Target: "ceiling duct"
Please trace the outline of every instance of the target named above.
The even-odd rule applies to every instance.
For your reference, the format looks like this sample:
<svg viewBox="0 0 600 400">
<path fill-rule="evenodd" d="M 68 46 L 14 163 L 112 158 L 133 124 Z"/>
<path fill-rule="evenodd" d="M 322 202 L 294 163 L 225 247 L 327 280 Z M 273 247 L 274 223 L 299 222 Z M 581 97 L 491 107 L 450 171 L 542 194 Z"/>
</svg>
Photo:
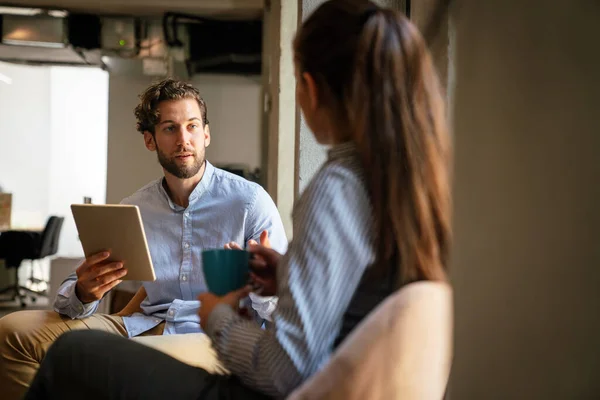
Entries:
<svg viewBox="0 0 600 400">
<path fill-rule="evenodd" d="M 0 60 L 11 62 L 31 64 L 76 65 L 101 65 L 100 52 L 85 54 L 80 50 L 73 47 L 69 41 L 69 14 L 62 10 L 47 10 L 32 8 L 0 7 Z"/>
<path fill-rule="evenodd" d="M 189 75 L 208 73 L 218 73 L 244 75 L 260 75 L 262 71 L 262 58 L 263 24 L 262 19 L 228 20 L 209 18 L 177 13 L 166 13 L 163 17 L 163 30 L 166 43 L 171 47 L 183 47 L 187 44 L 188 55 L 187 64 Z M 187 30 L 187 37 L 185 41 L 178 36 L 180 25 L 185 26 Z"/>
<path fill-rule="evenodd" d="M 103 17 L 94 14 L 72 13 L 60 10 L 47 10 L 32 8 L 0 7 L 0 61 L 31 64 L 104 66 L 102 59 L 103 53 L 115 53 L 133 58 L 139 53 L 140 36 L 140 21 L 132 17 Z"/>
</svg>

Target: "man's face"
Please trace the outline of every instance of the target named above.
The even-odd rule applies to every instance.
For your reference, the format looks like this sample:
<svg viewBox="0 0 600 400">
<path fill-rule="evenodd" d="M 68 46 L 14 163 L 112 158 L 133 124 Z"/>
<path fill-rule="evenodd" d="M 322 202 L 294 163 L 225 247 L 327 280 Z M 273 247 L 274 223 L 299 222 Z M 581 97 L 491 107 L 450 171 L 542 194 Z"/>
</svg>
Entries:
<svg viewBox="0 0 600 400">
<path fill-rule="evenodd" d="M 203 126 L 201 111 L 196 99 L 167 100 L 158 104 L 160 120 L 156 126 L 154 136 L 149 132 L 144 132 L 146 146 L 149 150 L 157 152 L 158 159 L 165 172 L 170 174 L 180 179 L 186 179 L 194 177 L 200 170 L 204 164 L 205 158 L 205 149 L 210 143 L 210 131 L 208 125 Z"/>
</svg>

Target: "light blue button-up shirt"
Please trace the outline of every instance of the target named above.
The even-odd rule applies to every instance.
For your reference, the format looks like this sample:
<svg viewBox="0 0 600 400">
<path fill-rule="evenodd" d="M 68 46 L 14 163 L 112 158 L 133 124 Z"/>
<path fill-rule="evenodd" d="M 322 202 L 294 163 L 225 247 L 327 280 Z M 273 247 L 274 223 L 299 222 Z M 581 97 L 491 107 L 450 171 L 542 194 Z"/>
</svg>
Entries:
<svg viewBox="0 0 600 400">
<path fill-rule="evenodd" d="M 202 268 L 202 250 L 221 247 L 228 242 L 246 243 L 250 238 L 258 241 L 262 231 L 268 230 L 272 247 L 283 254 L 287 247 L 287 241 L 280 216 L 271 198 L 261 186 L 217 168 L 206 162 L 206 169 L 202 179 L 190 195 L 188 208 L 184 208 L 172 202 L 162 184 L 164 177 L 149 184 L 121 202 L 125 204 L 137 205 L 140 210 L 156 276 L 156 282 L 142 282 L 148 295 L 141 305 L 143 312 L 122 319 L 130 337 L 137 336 L 166 320 L 164 334 L 181 334 L 201 331 L 198 309 L 200 304 L 196 297 L 207 290 Z M 60 287 L 54 305 L 57 312 L 75 318 L 83 318 L 95 313 L 99 302 L 82 304 L 75 294 L 76 274 L 71 274 Z"/>
</svg>

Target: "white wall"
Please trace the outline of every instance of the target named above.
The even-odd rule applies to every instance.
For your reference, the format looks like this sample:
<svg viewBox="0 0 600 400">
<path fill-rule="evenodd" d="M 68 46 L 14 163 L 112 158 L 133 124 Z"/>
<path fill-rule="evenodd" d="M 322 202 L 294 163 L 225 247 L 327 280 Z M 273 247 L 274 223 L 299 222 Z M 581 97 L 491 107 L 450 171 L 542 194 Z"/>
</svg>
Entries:
<svg viewBox="0 0 600 400">
<path fill-rule="evenodd" d="M 108 73 L 99 69 L 68 67 L 51 67 L 50 72 L 51 88 L 50 92 L 51 128 L 49 181 L 50 185 L 48 211 L 52 215 L 61 215 L 66 216 L 59 246 L 59 254 L 63 256 L 74 256 L 83 255 L 76 228 L 69 206 L 74 203 L 82 203 L 84 196 L 91 197 L 94 203 L 104 203 L 106 196 L 106 186 L 108 91 Z"/>
<path fill-rule="evenodd" d="M 12 84 L 8 85 L 0 82 L 0 107 L 2 114 L 0 121 L 0 184 L 5 191 L 13 193 L 12 228 L 43 228 L 49 215 L 57 215 L 65 217 L 58 254 L 62 256 L 82 256 L 82 252 L 69 206 L 73 203 L 82 203 L 84 195 L 92 197 L 95 203 L 105 202 L 108 74 L 100 69 L 60 67 L 35 67 L 0 63 L 0 72 L 12 78 Z"/>
<path fill-rule="evenodd" d="M 141 62 L 111 58 L 108 63 L 110 69 L 109 98 L 107 194 L 107 203 L 117 203 L 149 182 L 162 176 L 163 172 L 154 153 L 147 150 L 144 145 L 142 136 L 135 128 L 134 108 L 139 102 L 138 95 L 158 78 L 143 75 Z M 228 75 L 197 75 L 191 81 L 200 91 L 207 104 L 212 137 L 211 144 L 207 150 L 207 159 L 214 163 L 246 163 L 252 168 L 260 167 L 261 155 L 261 109 L 260 80 Z M 185 71 L 177 71 L 179 76 L 185 76 Z"/>
<path fill-rule="evenodd" d="M 12 208 L 12 223 L 14 228 L 35 227 L 44 227 L 48 213 L 48 199 L 49 183 L 48 174 L 50 137 L 51 137 L 49 100 L 50 96 L 50 72 L 48 68 L 24 66 L 0 62 L 0 73 L 12 78 L 12 84 L 0 83 L 0 185 L 4 191 L 13 193 Z"/>
</svg>

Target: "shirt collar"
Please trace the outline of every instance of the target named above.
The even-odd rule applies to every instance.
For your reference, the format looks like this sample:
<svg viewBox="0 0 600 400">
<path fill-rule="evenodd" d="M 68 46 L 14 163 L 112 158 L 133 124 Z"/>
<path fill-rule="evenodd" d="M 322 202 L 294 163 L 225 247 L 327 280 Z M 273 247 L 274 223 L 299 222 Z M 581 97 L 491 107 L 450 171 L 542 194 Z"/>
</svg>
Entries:
<svg viewBox="0 0 600 400">
<path fill-rule="evenodd" d="M 196 186 L 190 195 L 188 199 L 189 207 L 206 192 L 208 191 L 214 175 L 215 169 L 213 165 L 209 162 L 205 160 L 205 170 L 203 176 L 201 180 Z M 165 189 L 163 183 L 165 179 L 164 177 L 158 180 L 159 191 L 162 193 L 167 200 L 169 205 L 171 209 L 175 211 L 180 211 L 184 208 L 178 205 L 173 202 Z"/>
<path fill-rule="evenodd" d="M 356 156 L 356 146 L 353 141 L 350 141 L 332 146 L 328 151 L 328 159 L 331 160 L 341 159 L 348 158 Z"/>
</svg>

